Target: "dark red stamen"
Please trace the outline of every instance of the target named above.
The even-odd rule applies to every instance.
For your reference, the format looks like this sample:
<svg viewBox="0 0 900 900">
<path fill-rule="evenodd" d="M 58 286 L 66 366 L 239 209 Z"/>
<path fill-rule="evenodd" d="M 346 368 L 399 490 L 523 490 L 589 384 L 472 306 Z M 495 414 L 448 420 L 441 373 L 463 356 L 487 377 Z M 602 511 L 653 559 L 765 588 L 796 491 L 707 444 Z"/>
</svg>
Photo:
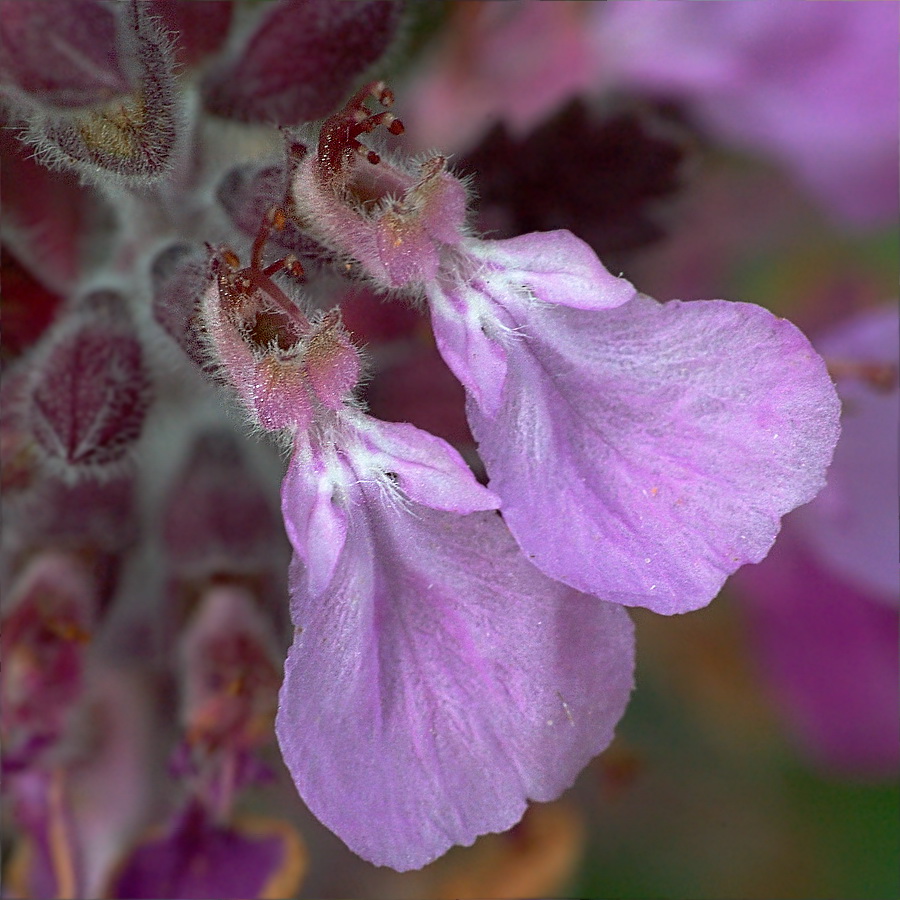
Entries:
<svg viewBox="0 0 900 900">
<path fill-rule="evenodd" d="M 284 227 L 287 215 L 276 206 L 263 219 L 253 244 L 250 266 L 238 269 L 239 259 L 233 251 L 224 247 L 213 261 L 213 271 L 218 277 L 223 300 L 239 311 L 246 301 L 252 301 L 254 291 L 260 291 L 270 298 L 303 333 L 309 332 L 310 322 L 271 277 L 283 269 L 296 278 L 302 278 L 304 274 L 303 266 L 296 257 L 292 255 L 278 260 L 263 269 L 262 256 L 272 228 Z"/>
<path fill-rule="evenodd" d="M 863 381 L 875 390 L 887 393 L 897 388 L 899 374 L 897 365 L 889 363 L 865 362 L 860 362 L 836 359 L 827 359 L 827 369 L 834 379 L 853 378 Z"/>
<path fill-rule="evenodd" d="M 316 163 L 318 174 L 324 179 L 330 179 L 342 171 L 350 158 L 356 153 L 362 155 L 373 165 L 380 161 L 379 155 L 362 144 L 358 139 L 362 135 L 373 131 L 383 125 L 394 135 L 403 134 L 404 128 L 403 123 L 387 110 L 376 113 L 371 113 L 365 103 L 374 98 L 383 107 L 390 107 L 394 100 L 393 92 L 381 82 L 373 82 L 359 90 L 340 111 L 326 120 L 320 133 Z"/>
</svg>

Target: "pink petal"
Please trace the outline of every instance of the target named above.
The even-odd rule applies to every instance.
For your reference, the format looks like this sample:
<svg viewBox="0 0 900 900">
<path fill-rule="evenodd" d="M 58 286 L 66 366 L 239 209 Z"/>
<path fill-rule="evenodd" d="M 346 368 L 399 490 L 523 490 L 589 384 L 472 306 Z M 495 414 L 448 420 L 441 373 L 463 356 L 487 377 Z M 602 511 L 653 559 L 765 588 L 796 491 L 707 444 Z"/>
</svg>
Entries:
<svg viewBox="0 0 900 900">
<path fill-rule="evenodd" d="M 473 400 L 469 404 L 470 423 L 508 525 L 525 551 L 546 574 L 607 600 L 673 614 L 697 608 L 711 601 L 728 575 L 744 563 L 762 560 L 778 533 L 780 516 L 811 499 L 820 489 L 838 435 L 839 404 L 823 363 L 799 331 L 758 306 L 717 301 L 659 303 L 642 296 L 624 306 L 602 313 L 559 308 L 518 307 L 516 323 L 526 337 L 509 344 L 509 366 L 502 408 L 493 418 Z"/>
<path fill-rule="evenodd" d="M 344 471 L 332 453 L 331 458 L 312 449 L 302 432 L 297 437 L 294 454 L 282 485 L 282 510 L 287 534 L 295 552 L 306 566 L 308 577 L 308 591 L 316 598 L 330 585 L 347 537 L 348 517 L 342 494 Z"/>
<path fill-rule="evenodd" d="M 496 307 L 483 285 L 481 290 L 465 282 L 446 279 L 430 283 L 426 288 L 436 344 L 447 365 L 487 414 L 492 414 L 499 407 L 507 371 L 507 354 L 502 340 L 503 326 L 497 318 Z"/>
<path fill-rule="evenodd" d="M 473 396 L 486 415 L 493 416 L 499 408 L 507 369 L 507 348 L 520 338 L 521 315 L 537 303 L 549 303 L 584 309 L 607 309 L 624 304 L 636 294 L 631 283 L 609 274 L 589 246 L 568 231 L 535 233 L 501 241 L 468 241 L 464 247 L 467 257 L 453 277 L 443 276 L 426 286 L 436 342 L 449 367 Z"/>
<path fill-rule="evenodd" d="M 308 572 L 299 558 L 292 568 L 292 611 L 296 635 L 287 660 L 276 728 L 287 765 L 308 807 L 356 853 L 375 863 L 405 870 L 421 867 L 455 844 L 471 844 L 479 834 L 506 830 L 521 818 L 528 799 L 550 801 L 570 786 L 580 769 L 609 743 L 632 688 L 633 635 L 626 612 L 548 580 L 523 558 L 496 513 L 481 512 L 462 517 L 420 506 L 385 503 L 378 489 L 365 482 L 358 484 L 343 551 L 328 589 L 320 598 L 310 589 Z"/>
<path fill-rule="evenodd" d="M 323 448 L 313 443 L 305 432 L 298 432 L 295 438 L 294 453 L 282 486 L 282 510 L 288 536 L 295 551 L 307 568 L 310 591 L 316 596 L 326 589 L 333 576 L 347 538 L 349 510 L 356 485 L 363 481 L 376 486 L 386 495 L 395 494 L 395 483 L 404 497 L 432 508 L 462 513 L 496 508 L 499 502 L 496 496 L 479 484 L 459 453 L 444 441 L 408 424 L 382 422 L 367 416 L 345 411 L 343 419 L 349 449 L 340 452 L 330 445 Z"/>
<path fill-rule="evenodd" d="M 608 272 L 590 246 L 569 231 L 558 230 L 547 232 L 535 232 L 500 241 L 473 241 L 467 248 L 474 258 L 482 260 L 493 269 L 489 284 L 502 290 L 521 291 L 523 286 L 542 302 L 583 309 L 606 309 L 621 305 L 634 297 L 636 291 L 629 282 Z"/>
<path fill-rule="evenodd" d="M 381 422 L 367 417 L 365 431 L 361 432 L 367 460 L 372 467 L 393 473 L 401 490 L 413 501 L 432 508 L 464 514 L 480 510 L 495 509 L 499 506 L 499 498 L 476 481 L 471 471 L 459 453 L 443 440 L 409 424 Z"/>
</svg>

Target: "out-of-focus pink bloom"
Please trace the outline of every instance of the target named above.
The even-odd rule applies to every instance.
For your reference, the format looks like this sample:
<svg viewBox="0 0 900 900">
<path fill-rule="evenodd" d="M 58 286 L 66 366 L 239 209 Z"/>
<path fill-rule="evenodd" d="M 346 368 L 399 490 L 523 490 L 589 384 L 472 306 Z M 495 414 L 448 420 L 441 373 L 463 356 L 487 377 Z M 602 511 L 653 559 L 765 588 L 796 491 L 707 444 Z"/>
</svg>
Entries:
<svg viewBox="0 0 900 900">
<path fill-rule="evenodd" d="M 503 3 L 459 3 L 452 6 L 451 25 L 435 53 L 429 54 L 427 67 L 416 75 L 405 116 L 412 126 L 416 146 L 443 148 L 448 151 L 468 148 L 489 126 L 500 120 L 517 137 L 532 129 L 569 97 L 587 90 L 596 79 L 596 66 L 584 34 L 587 4 L 568 2 L 540 2 L 533 0 Z"/>
<path fill-rule="evenodd" d="M 151 786 L 147 771 L 152 741 L 151 705 L 134 674 L 94 660 L 87 673 L 87 691 L 76 736 L 80 741 L 68 766 L 68 775 L 71 811 L 81 857 L 85 897 L 104 897 L 104 887 L 111 867 L 135 832 L 142 824 L 150 800 Z"/>
<path fill-rule="evenodd" d="M 822 564 L 849 583 L 895 607 L 900 603 L 900 568 L 897 563 L 900 528 L 898 521 L 898 429 L 900 425 L 898 370 L 900 363 L 900 325 L 897 308 L 886 308 L 857 316 L 816 340 L 816 346 L 825 358 L 835 378 L 843 405 L 843 432 L 835 452 L 826 487 L 812 503 L 792 516 L 792 524 Z"/>
<path fill-rule="evenodd" d="M 12 586 L 8 614 L 3 618 L 2 639 L 4 663 L 0 685 L 2 696 L 2 731 L 4 742 L 4 767 L 14 772 L 39 766 L 41 754 L 54 747 L 66 732 L 84 690 L 84 674 L 87 643 L 91 638 L 99 610 L 94 585 L 86 568 L 71 555 L 48 551 L 35 557 Z"/>
<path fill-rule="evenodd" d="M 249 592 L 238 587 L 224 585 L 209 588 L 179 642 L 182 691 L 182 720 L 188 746 L 200 770 L 227 768 L 223 761 L 229 756 L 236 759 L 271 741 L 277 690 L 280 680 L 277 645 L 269 622 Z M 229 771 L 229 797 L 222 798 L 229 807 L 234 787 L 234 771 Z M 219 772 L 211 772 L 211 779 L 218 779 Z"/>
<path fill-rule="evenodd" d="M 618 2 L 592 4 L 590 37 L 598 78 L 594 88 L 636 88 L 687 101 L 712 131 L 739 146 L 769 154 L 783 163 L 837 216 L 857 224 L 887 224 L 898 218 L 898 149 L 900 142 L 897 35 L 900 24 L 900 6 L 882 2 L 812 3 L 801 0 L 761 0 L 751 3 L 692 3 L 663 1 L 650 3 Z"/>
<path fill-rule="evenodd" d="M 254 596 L 244 588 L 224 583 L 205 589 L 180 639 L 181 720 L 185 737 L 172 759 L 171 770 L 184 781 L 186 797 L 168 823 L 139 837 L 127 850 L 110 879 L 107 896 L 134 898 L 179 897 L 225 897 L 270 898 L 294 895 L 306 868 L 306 850 L 291 823 L 274 819 L 249 819 L 235 814 L 234 807 L 241 790 L 272 775 L 256 753 L 271 740 L 279 679 L 278 651 L 270 625 Z"/>
<path fill-rule="evenodd" d="M 841 774 L 893 777 L 900 767 L 900 733 L 898 723 L 900 667 L 898 663 L 898 615 L 856 585 L 835 575 L 795 532 L 790 521 L 775 548 L 763 563 L 740 572 L 736 580 L 758 665 L 787 730 L 804 754 L 821 768 Z"/>
<path fill-rule="evenodd" d="M 92 636 L 100 616 L 101 601 L 90 570 L 75 555 L 49 550 L 36 554 L 12 586 L 9 610 L 3 621 L 2 724 L 4 747 L 3 767 L 10 801 L 10 818 L 22 830 L 8 873 L 16 897 L 100 896 L 107 868 L 136 824 L 145 802 L 143 752 L 148 740 L 145 716 L 133 682 L 89 657 Z"/>
<path fill-rule="evenodd" d="M 676 2 L 545 3 L 522 0 L 503 4 L 461 4 L 447 39 L 418 76 L 405 116 L 420 146 L 439 146 L 451 150 L 467 149 L 488 126 L 501 121 L 516 137 L 532 129 L 574 95 L 606 96 L 619 90 L 647 92 L 684 101 L 711 132 L 736 145 L 771 156 L 788 167 L 838 219 L 861 225 L 890 223 L 898 218 L 898 113 L 897 4 L 876 2 L 814 4 L 801 0 L 758 0 L 752 3 Z"/>
<path fill-rule="evenodd" d="M 287 823 L 273 819 L 251 818 L 224 825 L 210 819 L 200 805 L 192 804 L 161 834 L 152 834 L 137 844 L 112 877 L 106 896 L 122 898 L 185 898 L 238 897 L 250 900 L 294 896 L 306 868 L 306 851 L 296 832 Z"/>
<path fill-rule="evenodd" d="M 736 579 L 764 675 L 783 714 L 788 729 L 805 753 L 821 767 L 843 773 L 881 776 L 896 774 L 900 766 L 898 629 L 897 532 L 898 325 L 896 308 L 861 315 L 818 341 L 836 377 L 843 407 L 843 429 L 826 489 L 811 504 L 787 518 L 783 534 L 771 555 L 761 565 L 745 568 Z"/>
</svg>

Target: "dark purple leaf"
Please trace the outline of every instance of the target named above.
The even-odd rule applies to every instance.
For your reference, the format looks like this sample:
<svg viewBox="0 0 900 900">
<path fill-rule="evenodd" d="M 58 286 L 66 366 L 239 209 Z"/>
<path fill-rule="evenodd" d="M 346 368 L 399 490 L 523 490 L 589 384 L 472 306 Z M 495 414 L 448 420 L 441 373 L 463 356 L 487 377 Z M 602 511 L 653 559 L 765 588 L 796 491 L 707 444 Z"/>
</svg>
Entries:
<svg viewBox="0 0 900 900">
<path fill-rule="evenodd" d="M 582 104 L 575 102 L 524 139 L 512 138 L 501 125 L 494 128 L 480 145 L 457 164 L 461 172 L 474 172 L 480 212 L 478 225 L 492 237 L 509 237 L 523 233 L 567 228 L 580 236 L 608 263 L 611 254 L 636 250 L 661 238 L 666 233 L 656 214 L 661 202 L 672 198 L 679 188 L 686 147 L 685 133 L 651 112 L 622 112 L 605 118 L 593 117 Z"/>
</svg>

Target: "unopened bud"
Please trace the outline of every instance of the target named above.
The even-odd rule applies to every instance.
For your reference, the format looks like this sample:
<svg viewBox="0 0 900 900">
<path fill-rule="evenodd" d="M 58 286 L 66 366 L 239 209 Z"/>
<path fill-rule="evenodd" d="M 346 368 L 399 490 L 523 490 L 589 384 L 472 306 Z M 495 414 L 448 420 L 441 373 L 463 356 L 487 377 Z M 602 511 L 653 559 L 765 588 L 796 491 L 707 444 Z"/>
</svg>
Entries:
<svg viewBox="0 0 900 900">
<path fill-rule="evenodd" d="M 242 121 L 286 125 L 296 125 L 324 117 L 332 111 L 364 72 L 383 55 L 393 41 L 402 13 L 402 4 L 391 0 L 369 0 L 365 2 L 337 3 L 332 0 L 283 0 L 266 11 L 258 27 L 237 57 L 215 70 L 203 85 L 204 104 L 210 111 L 222 116 Z"/>
<path fill-rule="evenodd" d="M 171 167 L 178 136 L 178 101 L 168 40 L 141 8 L 141 4 L 136 0 L 130 6 L 123 28 L 123 45 L 128 51 L 128 67 L 136 72 L 128 92 L 100 106 L 68 115 L 36 112 L 29 115 L 26 140 L 35 147 L 39 159 L 49 165 L 74 169 L 87 177 L 103 180 L 112 176 L 130 184 L 146 184 L 163 177 Z"/>
<path fill-rule="evenodd" d="M 202 335 L 202 326 L 200 320 L 200 300 L 209 282 L 208 259 L 205 251 L 183 243 L 176 243 L 165 248 L 156 256 L 151 266 L 151 279 L 153 292 L 152 309 L 154 317 L 191 360 L 204 372 L 211 374 L 214 366 Z"/>
<path fill-rule="evenodd" d="M 8 90 L 12 85 L 36 102 L 57 107 L 76 107 L 102 103 L 129 90 L 129 81 L 116 52 L 116 18 L 112 8 L 98 0 L 68 0 L 62 3 L 36 2 L 32 0 L 4 0 L 0 18 L 0 75 Z"/>
<path fill-rule="evenodd" d="M 65 477 L 78 477 L 120 461 L 139 437 L 150 399 L 150 383 L 143 361 L 141 347 L 130 326 L 122 298 L 110 291 L 97 291 L 83 301 L 81 310 L 75 311 L 49 334 L 34 364 L 25 407 L 26 422 L 43 457 Z"/>
</svg>

